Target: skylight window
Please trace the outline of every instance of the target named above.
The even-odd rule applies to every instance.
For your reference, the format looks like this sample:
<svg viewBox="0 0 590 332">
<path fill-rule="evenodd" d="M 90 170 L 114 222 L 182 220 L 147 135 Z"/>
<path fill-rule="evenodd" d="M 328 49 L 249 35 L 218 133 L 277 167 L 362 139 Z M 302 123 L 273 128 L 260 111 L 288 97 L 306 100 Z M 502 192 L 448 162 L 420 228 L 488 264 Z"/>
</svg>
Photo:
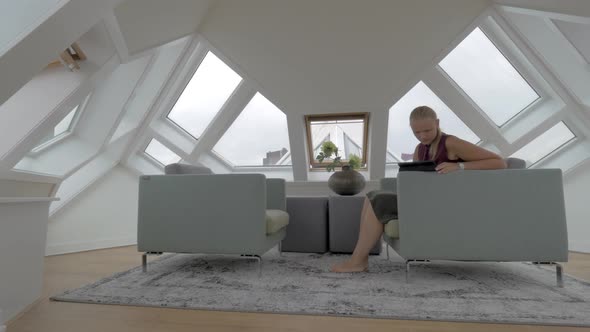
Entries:
<svg viewBox="0 0 590 332">
<path fill-rule="evenodd" d="M 553 153 L 576 137 L 574 133 L 562 122 L 559 123 L 536 138 L 512 155 L 510 156 L 525 160 L 528 168 L 533 165 Z"/>
<path fill-rule="evenodd" d="M 55 138 L 63 135 L 72 130 L 73 125 L 73 121 L 76 115 L 79 108 L 79 104 L 65 116 L 54 128 L 52 132 L 45 136 L 39 145 L 35 149 L 39 148 Z"/>
<path fill-rule="evenodd" d="M 537 100 L 539 96 L 520 74 L 479 28 L 477 28 L 469 35 L 449 54 L 440 62 L 440 66 L 457 84 L 489 117 L 496 125 L 502 126 L 520 112 Z"/>
<path fill-rule="evenodd" d="M 214 151 L 230 162 L 235 166 L 275 166 L 290 165 L 291 160 L 289 150 L 290 149 L 286 115 L 258 92 L 248 104 L 224 135 L 214 147 Z"/>
<path fill-rule="evenodd" d="M 430 90 L 428 86 L 422 82 L 419 82 L 395 104 L 390 108 L 389 113 L 387 147 L 387 153 L 386 162 L 391 163 L 400 160 L 412 160 L 414 149 L 419 142 L 415 137 L 409 125 L 409 115 L 414 108 L 424 105 L 428 106 L 435 110 L 439 118 L 442 131 L 450 135 L 453 135 L 475 144 L 481 139 L 457 117 L 443 101 L 438 98 L 434 92 Z"/>
<path fill-rule="evenodd" d="M 168 115 L 168 118 L 194 137 L 199 138 L 205 129 L 224 104 L 240 82 L 242 78 L 211 52 L 209 52 L 204 59 Z"/>
<path fill-rule="evenodd" d="M 361 167 L 367 166 L 367 157 L 368 113 L 349 113 L 345 114 L 311 115 L 306 115 L 306 126 L 308 138 L 308 151 L 311 168 L 323 168 L 332 161 L 326 160 L 321 164 L 315 159 L 321 150 L 321 145 L 326 141 L 332 141 L 338 149 L 339 155 L 343 161 L 347 161 L 351 154 L 355 155 L 361 158 Z"/>
<path fill-rule="evenodd" d="M 178 155 L 169 149 L 161 143 L 155 139 L 152 139 L 146 148 L 145 153 L 163 165 L 166 165 L 179 162 L 182 159 Z"/>
</svg>

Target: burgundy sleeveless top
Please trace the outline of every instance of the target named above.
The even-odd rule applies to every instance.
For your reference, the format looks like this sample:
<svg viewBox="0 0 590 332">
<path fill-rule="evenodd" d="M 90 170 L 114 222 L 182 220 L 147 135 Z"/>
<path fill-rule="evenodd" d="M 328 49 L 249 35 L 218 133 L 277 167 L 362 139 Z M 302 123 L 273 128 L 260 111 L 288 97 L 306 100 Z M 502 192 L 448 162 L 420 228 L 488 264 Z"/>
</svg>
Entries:
<svg viewBox="0 0 590 332">
<path fill-rule="evenodd" d="M 418 156 L 419 160 L 423 161 L 430 160 L 434 160 L 437 165 L 446 162 L 456 163 L 465 161 L 461 159 L 453 160 L 448 159 L 448 152 L 446 146 L 446 141 L 449 135 L 442 133 L 440 141 L 439 141 L 436 153 L 436 156 L 429 156 L 430 145 L 419 144 L 418 151 Z"/>
</svg>

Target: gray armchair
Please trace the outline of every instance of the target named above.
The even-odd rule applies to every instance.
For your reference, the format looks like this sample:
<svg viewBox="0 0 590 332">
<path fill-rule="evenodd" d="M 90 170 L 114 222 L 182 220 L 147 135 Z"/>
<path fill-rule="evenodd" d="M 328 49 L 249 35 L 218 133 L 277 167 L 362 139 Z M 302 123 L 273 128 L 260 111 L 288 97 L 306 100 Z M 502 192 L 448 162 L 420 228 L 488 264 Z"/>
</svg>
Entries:
<svg viewBox="0 0 590 332">
<path fill-rule="evenodd" d="M 164 252 L 238 255 L 254 258 L 260 262 L 260 256 L 276 245 L 285 237 L 288 218 L 286 211 L 285 183 L 284 179 L 267 179 L 261 174 L 178 174 L 174 175 L 159 175 L 141 176 L 139 186 L 138 223 L 138 251 L 143 252 L 142 263 L 146 271 L 146 254 L 159 254 Z"/>
<path fill-rule="evenodd" d="M 421 172 L 405 172 L 398 174 L 398 179 L 386 178 L 381 180 L 381 189 L 398 192 L 398 220 L 392 220 L 386 225 L 383 238 L 406 262 L 407 273 L 411 262 L 434 260 L 488 261 L 530 261 L 556 265 L 558 285 L 562 285 L 561 266 L 556 262 L 568 262 L 568 241 L 562 177 L 561 169 L 508 169 L 501 170 L 455 172 L 443 175 Z"/>
</svg>

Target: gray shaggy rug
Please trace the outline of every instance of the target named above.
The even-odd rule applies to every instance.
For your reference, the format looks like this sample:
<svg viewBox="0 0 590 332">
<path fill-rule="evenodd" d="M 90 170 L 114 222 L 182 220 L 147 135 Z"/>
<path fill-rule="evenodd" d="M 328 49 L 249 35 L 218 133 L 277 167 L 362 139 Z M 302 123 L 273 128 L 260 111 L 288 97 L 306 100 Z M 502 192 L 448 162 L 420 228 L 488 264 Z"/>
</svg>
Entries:
<svg viewBox="0 0 590 332">
<path fill-rule="evenodd" d="M 344 255 L 296 253 L 284 253 L 280 257 L 275 250 L 263 255 L 262 274 L 259 278 L 256 261 L 237 257 L 176 254 L 166 255 L 149 263 L 146 274 L 139 267 L 107 277 L 92 284 L 57 295 L 51 300 L 86 303 L 249 312 L 282 313 L 401 319 L 536 324 L 551 325 L 590 326 L 590 284 L 564 275 L 565 288 L 556 288 L 555 271 L 526 263 L 485 263 L 435 262 L 412 265 L 409 283 L 405 281 L 405 266 L 401 258 L 395 256 L 388 261 L 382 256 L 370 256 L 370 272 L 337 274 L 328 271 L 331 265 L 348 257 Z"/>
</svg>

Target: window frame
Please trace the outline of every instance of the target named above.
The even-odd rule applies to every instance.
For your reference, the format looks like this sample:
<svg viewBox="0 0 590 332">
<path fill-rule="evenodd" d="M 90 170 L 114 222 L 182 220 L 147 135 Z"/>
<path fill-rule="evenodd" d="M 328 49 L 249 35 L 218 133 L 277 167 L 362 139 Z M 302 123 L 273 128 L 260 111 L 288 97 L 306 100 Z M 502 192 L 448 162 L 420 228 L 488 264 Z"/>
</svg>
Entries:
<svg viewBox="0 0 590 332">
<path fill-rule="evenodd" d="M 568 124 L 566 119 L 559 119 L 555 122 L 548 128 L 550 129 L 556 126 L 561 122 L 574 136 L 551 151 L 546 154 L 542 157 L 527 167 L 527 169 L 536 168 L 540 164 L 542 165 L 545 161 L 554 157 L 557 153 L 571 145 L 572 145 L 579 141 L 582 137 L 572 126 Z M 510 155 L 511 156 L 534 141 L 545 133 L 546 129 L 543 132 L 531 139 L 525 144 Z"/>
<path fill-rule="evenodd" d="M 306 144 L 309 161 L 308 166 L 310 170 L 325 170 L 327 166 L 331 163 L 326 161 L 321 163 L 317 162 L 315 158 L 311 133 L 311 121 L 324 121 L 347 120 L 364 120 L 363 129 L 363 150 L 361 158 L 361 169 L 366 170 L 368 167 L 368 155 L 367 151 L 369 146 L 368 144 L 369 132 L 369 118 L 370 120 L 369 112 L 355 112 L 353 113 L 344 113 L 322 114 L 312 114 L 304 116 L 307 143 Z M 348 159 L 342 158 L 343 162 Z"/>
<path fill-rule="evenodd" d="M 30 156 L 37 156 L 45 150 L 72 135 L 75 127 L 76 127 L 80 119 L 82 113 L 86 108 L 92 95 L 92 91 L 77 105 L 77 109 L 73 117 L 67 130 L 43 143 L 36 146 L 27 154 Z"/>
<path fill-rule="evenodd" d="M 170 123 L 172 127 L 181 132 L 185 136 L 196 142 L 201 138 L 195 137 L 178 123 L 169 117 L 169 115 L 203 62 L 208 54 L 211 53 L 220 60 L 233 71 L 241 77 L 241 81 L 237 85 L 220 108 L 217 113 L 218 114 L 225 108 L 228 102 L 239 88 L 241 84 L 245 81 L 244 75 L 233 67 L 225 57 L 221 56 L 208 42 L 201 37 L 195 39 L 196 44 L 195 48 L 191 52 L 190 57 L 183 66 L 180 77 L 172 88 L 160 119 L 164 122 Z M 205 128 L 201 136 L 205 133 L 211 122 Z M 210 121 L 214 121 L 216 116 Z"/>
<path fill-rule="evenodd" d="M 464 98 L 468 100 L 475 110 L 479 112 L 490 124 L 500 131 L 507 127 L 524 114 L 536 108 L 545 101 L 552 97 L 546 90 L 543 83 L 539 79 L 533 76 L 539 76 L 539 73 L 532 73 L 537 70 L 522 56 L 518 54 L 520 50 L 512 38 L 508 34 L 503 26 L 498 23 L 497 16 L 492 12 L 479 23 L 472 28 L 457 45 L 457 46 L 475 30 L 479 29 L 495 48 L 514 69 L 532 90 L 536 93 L 538 97 L 508 119 L 499 125 L 487 113 L 444 69 L 440 64 L 441 60 L 435 66 L 441 73 L 458 91 Z M 447 55 L 451 54 L 455 49 L 454 47 Z"/>
<path fill-rule="evenodd" d="M 161 144 L 169 150 L 178 156 L 181 159 L 177 162 L 180 162 L 185 159 L 177 153 L 172 149 L 155 136 L 151 136 L 146 139 L 146 141 L 142 145 L 142 149 L 138 150 L 141 152 L 140 155 L 157 166 L 158 167 L 162 169 L 167 165 L 165 165 L 153 156 L 146 152 L 147 148 L 153 140 L 154 140 Z"/>
</svg>

